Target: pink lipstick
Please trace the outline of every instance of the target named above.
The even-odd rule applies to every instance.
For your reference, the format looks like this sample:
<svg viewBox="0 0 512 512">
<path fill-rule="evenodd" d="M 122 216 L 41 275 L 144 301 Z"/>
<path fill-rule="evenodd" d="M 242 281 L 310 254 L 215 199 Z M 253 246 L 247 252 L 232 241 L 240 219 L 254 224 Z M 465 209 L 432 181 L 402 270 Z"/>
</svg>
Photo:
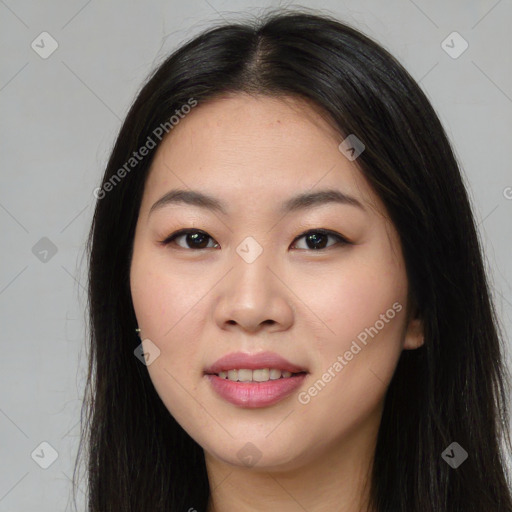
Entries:
<svg viewBox="0 0 512 512">
<path fill-rule="evenodd" d="M 294 364 L 273 352 L 262 352 L 255 354 L 237 352 L 225 356 L 218 360 L 204 371 L 206 377 L 209 381 L 214 391 L 225 400 L 240 407 L 249 408 L 255 408 L 266 407 L 279 402 L 288 396 L 302 384 L 308 372 L 306 369 Z"/>
</svg>

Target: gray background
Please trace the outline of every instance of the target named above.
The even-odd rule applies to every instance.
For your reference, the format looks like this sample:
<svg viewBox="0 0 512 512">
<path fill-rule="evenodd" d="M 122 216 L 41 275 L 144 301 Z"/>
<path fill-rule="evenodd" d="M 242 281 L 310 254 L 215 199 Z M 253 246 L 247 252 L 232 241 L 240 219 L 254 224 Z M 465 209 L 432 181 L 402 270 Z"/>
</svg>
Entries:
<svg viewBox="0 0 512 512">
<path fill-rule="evenodd" d="M 211 0 L 175 1 L 66 1 L 47 2 L 0 0 L 1 67 L 0 76 L 1 145 L 0 202 L 1 251 L 0 304 L 3 356 L 0 360 L 0 512 L 69 510 L 70 482 L 78 441 L 81 400 L 86 367 L 85 330 L 86 271 L 84 246 L 94 207 L 93 190 L 98 184 L 120 124 L 147 73 L 178 45 L 222 18 L 233 20 L 285 3 Z M 341 0 L 300 3 L 304 6 L 320 9 L 354 25 L 389 49 L 421 84 L 434 105 L 454 145 L 468 183 L 485 251 L 496 305 L 510 346 L 512 302 L 512 267 L 511 252 L 512 176 L 510 158 L 512 125 L 511 0 L 454 1 L 398 0 Z M 457 59 L 449 55 L 440 44 L 455 30 L 470 44 Z M 58 49 L 45 60 L 30 46 L 35 39 L 39 52 L 51 50 L 50 39 L 38 37 L 45 30 L 58 42 Z M 51 450 L 40 442 L 48 442 L 59 455 L 46 470 L 39 465 L 51 462 Z M 462 40 L 447 39 L 453 53 L 461 49 Z"/>
</svg>

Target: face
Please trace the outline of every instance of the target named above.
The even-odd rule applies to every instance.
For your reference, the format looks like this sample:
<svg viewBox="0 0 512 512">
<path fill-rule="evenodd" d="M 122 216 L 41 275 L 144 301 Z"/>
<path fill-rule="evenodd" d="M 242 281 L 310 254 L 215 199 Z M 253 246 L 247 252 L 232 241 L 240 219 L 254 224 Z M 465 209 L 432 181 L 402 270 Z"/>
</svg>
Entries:
<svg viewBox="0 0 512 512">
<path fill-rule="evenodd" d="M 148 175 L 136 227 L 130 282 L 133 302 L 145 352 L 150 353 L 147 369 L 156 390 L 171 414 L 210 457 L 240 466 L 253 459 L 260 467 L 292 468 L 349 443 L 378 425 L 384 396 L 402 350 L 416 348 L 423 342 L 419 320 L 406 321 L 408 285 L 399 239 L 382 203 L 365 180 L 355 160 L 351 161 L 337 148 L 343 138 L 312 104 L 290 98 L 253 97 L 240 93 L 200 104 L 178 123 L 160 145 Z M 161 199 L 176 190 L 208 195 L 212 201 L 177 194 Z M 296 199 L 313 193 L 309 199 Z"/>
</svg>

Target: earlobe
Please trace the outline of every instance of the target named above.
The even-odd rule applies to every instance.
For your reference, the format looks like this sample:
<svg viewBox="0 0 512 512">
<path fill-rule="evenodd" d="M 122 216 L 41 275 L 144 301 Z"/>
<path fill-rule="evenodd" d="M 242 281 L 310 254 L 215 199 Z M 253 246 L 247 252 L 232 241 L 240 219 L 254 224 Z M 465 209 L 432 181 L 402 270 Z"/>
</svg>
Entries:
<svg viewBox="0 0 512 512">
<path fill-rule="evenodd" d="M 418 317 L 410 320 L 405 334 L 404 341 L 403 350 L 413 350 L 421 347 L 424 343 L 424 331 L 422 319 Z"/>
</svg>

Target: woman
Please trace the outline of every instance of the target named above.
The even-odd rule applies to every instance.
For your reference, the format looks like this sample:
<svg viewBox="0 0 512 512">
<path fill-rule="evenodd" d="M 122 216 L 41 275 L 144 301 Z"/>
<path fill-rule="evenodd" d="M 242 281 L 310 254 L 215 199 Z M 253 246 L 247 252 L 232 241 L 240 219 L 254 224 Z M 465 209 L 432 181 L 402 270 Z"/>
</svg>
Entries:
<svg viewBox="0 0 512 512">
<path fill-rule="evenodd" d="M 89 240 L 91 349 L 82 442 L 87 442 L 90 511 L 125 510 L 143 511 L 320 510 L 391 512 L 512 511 L 512 503 L 501 442 L 507 440 L 506 380 L 499 334 L 470 205 L 453 152 L 437 116 L 417 84 L 393 57 L 364 35 L 330 17 L 295 11 L 270 14 L 255 24 L 227 24 L 202 33 L 172 54 L 145 83 L 123 124 L 103 178 Z"/>
</svg>

